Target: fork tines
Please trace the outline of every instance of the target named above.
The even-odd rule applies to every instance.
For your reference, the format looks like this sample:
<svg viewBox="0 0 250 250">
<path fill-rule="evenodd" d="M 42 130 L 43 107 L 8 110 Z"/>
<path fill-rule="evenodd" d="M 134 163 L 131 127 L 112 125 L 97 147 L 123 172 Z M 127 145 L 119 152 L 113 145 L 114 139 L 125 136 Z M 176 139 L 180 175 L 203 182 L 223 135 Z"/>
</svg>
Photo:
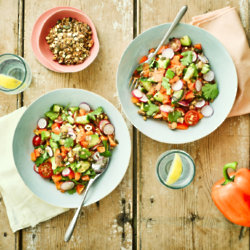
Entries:
<svg viewBox="0 0 250 250">
<path fill-rule="evenodd" d="M 129 82 L 129 88 L 134 89 L 136 89 L 138 86 L 139 82 L 138 78 L 132 77 L 131 78 Z"/>
</svg>

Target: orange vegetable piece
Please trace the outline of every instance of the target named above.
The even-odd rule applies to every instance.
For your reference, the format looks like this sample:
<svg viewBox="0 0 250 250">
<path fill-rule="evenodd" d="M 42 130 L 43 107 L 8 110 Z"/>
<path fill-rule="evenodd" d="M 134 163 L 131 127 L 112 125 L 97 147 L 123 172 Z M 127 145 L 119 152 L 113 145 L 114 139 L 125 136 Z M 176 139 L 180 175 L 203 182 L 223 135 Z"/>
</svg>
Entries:
<svg viewBox="0 0 250 250">
<path fill-rule="evenodd" d="M 162 52 L 166 47 L 166 45 L 163 45 L 163 47 L 162 45 L 157 53 L 157 55 L 161 54 Z"/>
<path fill-rule="evenodd" d="M 152 48 L 149 50 L 149 53 L 153 53 L 155 50 L 156 49 Z"/>
<path fill-rule="evenodd" d="M 52 124 L 51 128 L 53 133 L 58 134 L 56 135 L 60 134 L 60 125 L 57 123 L 53 123 L 55 124 Z"/>
<path fill-rule="evenodd" d="M 85 148 L 89 147 L 88 146 L 88 142 L 87 142 L 83 140 L 81 142 L 80 140 L 80 145 Z"/>
<path fill-rule="evenodd" d="M 97 151 L 100 153 L 106 152 L 105 151 L 105 147 L 99 146 L 101 147 L 97 147 Z"/>
<path fill-rule="evenodd" d="M 73 171 L 68 175 L 69 179 L 74 179 L 75 177 L 75 173 Z"/>
<path fill-rule="evenodd" d="M 88 131 L 87 130 L 86 135 L 93 135 L 93 131 Z"/>
<path fill-rule="evenodd" d="M 83 109 L 79 109 L 79 116 L 83 116 L 86 115 L 86 111 Z"/>
<path fill-rule="evenodd" d="M 176 82 L 180 79 L 178 76 L 174 76 L 173 78 L 169 80 L 169 83 L 172 84 Z"/>
<path fill-rule="evenodd" d="M 195 88 L 195 83 L 189 82 L 188 81 L 188 86 L 189 90 L 192 90 L 192 92 Z"/>
<path fill-rule="evenodd" d="M 62 192 L 61 188 L 60 188 L 62 183 L 64 182 L 55 182 L 55 184 L 56 188 Z"/>
<path fill-rule="evenodd" d="M 84 181 L 89 181 L 90 179 L 89 175 L 85 175 L 84 177 L 83 175 L 81 179 Z"/>
<path fill-rule="evenodd" d="M 40 156 L 40 153 L 38 149 L 34 149 L 34 151 L 36 158 Z"/>
<path fill-rule="evenodd" d="M 102 135 L 100 138 L 103 142 L 103 140 L 108 140 L 108 137 Z"/>
<path fill-rule="evenodd" d="M 177 55 L 173 57 L 171 61 L 171 66 L 177 65 L 181 65 L 180 58 L 180 57 L 181 56 Z"/>
<path fill-rule="evenodd" d="M 59 155 L 60 155 L 60 149 L 57 148 L 55 151 L 55 157 Z"/>
<path fill-rule="evenodd" d="M 191 90 L 187 92 L 184 99 L 189 100 L 189 99 L 193 99 L 195 97 L 193 91 L 191 91 Z"/>
<path fill-rule="evenodd" d="M 117 145 L 117 144 L 110 135 L 109 137 L 108 135 L 109 142 L 111 147 L 116 147 Z"/>
<path fill-rule="evenodd" d="M 136 97 L 132 96 L 131 98 L 131 102 L 135 104 L 139 102 L 139 101 Z"/>
<path fill-rule="evenodd" d="M 85 187 L 86 186 L 82 185 L 79 184 L 76 186 L 76 190 L 78 194 L 81 194 L 83 191 Z"/>
<path fill-rule="evenodd" d="M 75 179 L 76 181 L 80 180 L 81 176 L 81 173 L 77 172 L 75 172 Z"/>
<path fill-rule="evenodd" d="M 196 44 L 195 43 L 194 48 L 201 50 L 202 49 L 202 45 L 200 44 Z"/>
<path fill-rule="evenodd" d="M 61 182 L 59 181 L 63 179 L 62 178 L 61 174 L 57 174 L 59 175 L 52 175 L 52 179 L 54 183 L 56 183 Z"/>
<path fill-rule="evenodd" d="M 32 161 L 36 161 L 36 157 L 37 158 L 34 151 L 33 153 L 32 151 L 31 155 L 31 159 Z"/>
<path fill-rule="evenodd" d="M 148 58 L 147 56 L 144 56 L 140 59 L 139 64 L 140 64 L 146 61 Z"/>
<path fill-rule="evenodd" d="M 40 135 L 42 132 L 43 131 L 47 131 L 46 127 L 45 129 L 38 129 L 37 131 Z"/>
<path fill-rule="evenodd" d="M 187 124 L 183 123 L 177 123 L 177 129 L 184 130 L 188 129 L 189 126 Z"/>
</svg>

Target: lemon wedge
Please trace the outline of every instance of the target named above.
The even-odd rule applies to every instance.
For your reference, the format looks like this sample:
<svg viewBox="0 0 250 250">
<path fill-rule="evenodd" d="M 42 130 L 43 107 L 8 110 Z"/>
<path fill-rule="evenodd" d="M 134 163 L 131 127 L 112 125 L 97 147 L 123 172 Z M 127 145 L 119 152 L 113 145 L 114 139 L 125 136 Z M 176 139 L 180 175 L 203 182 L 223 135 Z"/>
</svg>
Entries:
<svg viewBox="0 0 250 250">
<path fill-rule="evenodd" d="M 0 75 L 0 86 L 1 86 L 7 89 L 14 89 L 18 87 L 21 83 L 22 82 L 14 78 L 1 74 Z"/>
<path fill-rule="evenodd" d="M 166 184 L 169 185 L 170 185 L 174 183 L 179 179 L 181 175 L 183 170 L 181 157 L 180 156 L 178 153 L 175 153 L 174 159 L 171 165 L 168 176 L 167 175 Z"/>
</svg>

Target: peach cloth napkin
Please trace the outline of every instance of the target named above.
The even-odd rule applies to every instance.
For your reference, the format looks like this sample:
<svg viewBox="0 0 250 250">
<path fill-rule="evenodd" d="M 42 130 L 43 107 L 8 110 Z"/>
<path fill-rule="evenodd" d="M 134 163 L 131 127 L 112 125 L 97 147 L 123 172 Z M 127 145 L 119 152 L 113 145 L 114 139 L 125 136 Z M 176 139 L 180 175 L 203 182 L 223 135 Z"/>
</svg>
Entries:
<svg viewBox="0 0 250 250">
<path fill-rule="evenodd" d="M 199 27 L 204 29 L 209 32 L 213 35 L 223 44 L 230 54 L 233 60 L 236 67 L 238 78 L 238 89 L 235 103 L 229 115 L 229 117 L 241 115 L 245 114 L 250 113 L 250 51 L 247 39 L 239 17 L 237 12 L 234 8 L 228 7 L 227 7 L 201 15 L 193 17 L 191 24 Z"/>
</svg>

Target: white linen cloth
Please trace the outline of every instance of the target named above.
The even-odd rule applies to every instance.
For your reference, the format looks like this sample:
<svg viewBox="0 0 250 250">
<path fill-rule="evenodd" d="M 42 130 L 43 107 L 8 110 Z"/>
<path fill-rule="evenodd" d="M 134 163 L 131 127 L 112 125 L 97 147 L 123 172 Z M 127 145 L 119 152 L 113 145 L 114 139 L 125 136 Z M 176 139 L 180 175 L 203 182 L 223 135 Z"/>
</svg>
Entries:
<svg viewBox="0 0 250 250">
<path fill-rule="evenodd" d="M 68 209 L 61 208 L 53 206 L 41 200 L 30 191 L 24 183 L 17 171 L 12 154 L 12 142 L 16 126 L 19 120 L 26 109 L 25 106 L 7 115 L 0 118 L 0 136 L 1 140 L 0 147 L 1 156 L 0 165 L 0 191 L 6 208 L 10 226 L 13 232 L 28 227 L 33 227 L 39 223 L 50 219 L 51 218 L 68 210 Z"/>
</svg>

